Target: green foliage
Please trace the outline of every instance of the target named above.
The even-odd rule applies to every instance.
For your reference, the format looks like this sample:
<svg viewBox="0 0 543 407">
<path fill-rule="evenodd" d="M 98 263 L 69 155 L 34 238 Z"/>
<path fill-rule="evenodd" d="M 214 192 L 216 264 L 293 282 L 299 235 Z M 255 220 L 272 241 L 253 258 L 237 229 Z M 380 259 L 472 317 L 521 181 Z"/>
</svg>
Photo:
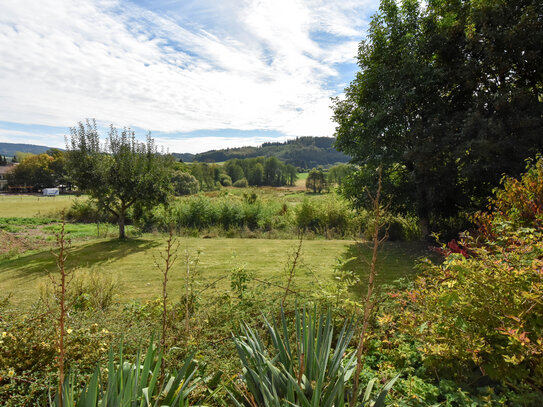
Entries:
<svg viewBox="0 0 543 407">
<path fill-rule="evenodd" d="M 246 294 L 249 288 L 248 283 L 252 280 L 254 276 L 252 272 L 247 271 L 245 266 L 240 266 L 231 270 L 230 275 L 230 286 L 232 291 L 240 301 L 248 298 Z"/>
<path fill-rule="evenodd" d="M 137 213 L 141 213 L 144 209 L 165 201 L 171 190 L 171 174 L 173 167 L 173 159 L 169 156 L 158 154 L 152 138 L 148 135 L 146 143 L 141 143 L 136 140 L 134 132 L 126 128 L 119 134 L 115 128 L 111 126 L 105 149 L 101 147 L 99 135 L 97 131 L 95 122 L 87 121 L 86 125 L 79 123 L 78 127 L 71 129 L 71 139 L 68 156 L 68 167 L 70 176 L 79 189 L 87 192 L 97 203 L 100 208 L 114 215 L 119 225 L 119 238 L 125 238 L 125 219 L 128 209 L 132 207 L 137 208 Z"/>
<path fill-rule="evenodd" d="M 224 181 L 224 186 L 230 186 L 232 181 L 228 175 L 228 179 L 224 178 L 222 174 L 227 175 L 221 171 L 221 167 L 215 164 L 201 163 L 196 162 L 191 164 L 189 168 L 191 174 L 199 181 L 200 190 L 206 191 L 210 191 L 218 189 Z"/>
<path fill-rule="evenodd" d="M 461 378 L 463 371 L 475 366 L 491 379 L 524 392 L 532 391 L 536 394 L 543 386 L 543 277 L 543 231 L 540 224 L 541 160 L 529 164 L 528 170 L 520 180 L 505 178 L 503 185 L 491 202 L 493 212 L 477 215 L 482 225 L 478 238 L 465 234 L 459 245 L 453 241 L 441 250 L 446 256 L 443 264 L 423 263 L 424 273 L 418 277 L 412 289 L 403 293 L 400 300 L 407 308 L 400 319 L 408 331 L 422 342 L 421 349 L 431 363 L 442 366 L 449 365 Z"/>
<path fill-rule="evenodd" d="M 112 306 L 115 298 L 119 291 L 119 285 L 115 278 L 111 276 L 90 271 L 86 273 L 82 272 L 78 272 L 70 283 L 67 294 L 67 301 L 77 310 L 82 310 L 105 311 Z"/>
<path fill-rule="evenodd" d="M 461 1 L 457 2 L 410 0 L 402 1 L 382 0 L 379 10 L 372 19 L 367 39 L 360 43 L 358 58 L 360 71 L 346 90 L 346 98 L 335 100 L 334 119 L 338 123 L 336 148 L 351 156 L 355 164 L 376 168 L 381 162 L 387 171 L 399 165 L 405 172 L 400 188 L 392 183 L 383 184 L 393 205 L 400 208 L 408 202 L 408 208 L 418 214 L 425 236 L 439 218 L 455 217 L 460 213 L 481 209 L 502 175 L 517 176 L 522 170 L 520 163 L 543 149 L 541 130 L 543 119 L 542 78 L 538 67 L 543 63 L 540 44 L 543 39 L 543 26 L 540 18 L 543 8 L 538 0 L 506 1 Z M 349 195 L 364 199 L 364 190 L 352 187 Z"/>
<path fill-rule="evenodd" d="M 187 195 L 196 194 L 199 189 L 199 183 L 197 179 L 189 173 L 184 171 L 177 170 L 173 172 L 172 180 L 174 192 L 177 195 Z"/>
<path fill-rule="evenodd" d="M 58 393 L 50 402 L 50 407 L 57 407 L 62 406 L 75 407 L 121 406 L 128 405 L 167 406 L 188 407 L 188 396 L 200 379 L 196 377 L 197 365 L 190 356 L 185 360 L 181 369 L 173 374 L 160 377 L 160 370 L 163 357 L 162 351 L 157 350 L 152 340 L 145 355 L 142 359 L 139 351 L 133 364 L 124 359 L 122 343 L 119 352 L 119 364 L 115 364 L 113 350 L 109 351 L 109 361 L 107 367 L 107 385 L 101 385 L 102 373 L 99 365 L 97 366 L 89 382 L 81 389 L 75 387 L 72 379 L 68 377 L 63 385 L 62 405 Z"/>
<path fill-rule="evenodd" d="M 233 183 L 233 186 L 237 188 L 247 188 L 248 186 L 248 182 L 246 178 L 244 177 L 239 179 Z"/>
<path fill-rule="evenodd" d="M 302 137 L 284 142 L 270 142 L 264 143 L 259 147 L 251 147 L 231 148 L 224 150 L 214 150 L 202 153 L 196 154 L 193 161 L 202 162 L 224 162 L 228 160 L 275 156 L 280 160 L 295 167 L 307 169 L 320 165 L 329 165 L 341 162 L 346 162 L 349 158 L 336 150 L 333 145 L 334 139 L 331 137 Z M 245 173 L 251 185 L 259 185 L 257 182 L 253 183 L 249 175 Z"/>
<path fill-rule="evenodd" d="M 219 177 L 220 184 L 225 187 L 232 186 L 232 180 L 230 176 L 226 174 L 222 173 L 221 173 Z"/>
<path fill-rule="evenodd" d="M 502 187 L 496 191 L 496 197 L 490 201 L 489 208 L 493 211 L 489 213 L 481 212 L 475 215 L 475 220 L 487 237 L 493 236 L 500 233 L 504 223 L 514 228 L 528 227 L 543 230 L 543 159 L 540 155 L 534 160 L 528 160 L 526 170 L 519 180 L 514 178 L 508 177 L 503 178 L 502 183 Z"/>
<path fill-rule="evenodd" d="M 319 317 L 316 311 L 309 312 L 296 309 L 293 324 L 296 332 L 292 343 L 284 311 L 282 309 L 280 321 L 274 319 L 271 323 L 265 320 L 265 326 L 273 347 L 268 349 L 260 335 L 246 324 L 242 328 L 242 335 L 235 337 L 236 348 L 244 369 L 243 377 L 244 389 L 235 391 L 237 400 L 235 400 L 237 406 L 250 405 L 249 400 L 257 405 L 274 406 L 296 406 L 305 407 L 318 406 L 327 407 L 347 405 L 349 384 L 356 363 L 354 354 L 349 353 L 347 348 L 354 334 L 354 325 L 352 320 L 345 323 L 338 337 L 334 338 L 334 330 L 330 312 Z M 375 380 L 369 382 L 364 396 L 359 406 L 372 405 L 376 407 L 384 405 L 385 398 L 397 377 L 384 387 L 374 400 L 369 401 Z M 241 399 L 248 401 L 242 404 Z"/>
<path fill-rule="evenodd" d="M 331 185 L 336 184 L 341 187 L 345 179 L 354 172 L 356 171 L 356 167 L 352 165 L 346 164 L 338 164 L 333 166 L 328 170 L 327 175 L 327 183 Z"/>
<path fill-rule="evenodd" d="M 216 198 L 200 195 L 180 199 L 170 203 L 169 207 L 159 206 L 148 212 L 142 214 L 139 225 L 146 231 L 156 227 L 166 231 L 172 221 L 178 230 L 185 228 L 200 231 L 218 227 L 221 231 L 241 231 L 245 230 L 266 232 L 281 231 L 292 235 L 297 234 L 300 230 L 324 236 L 328 238 L 365 236 L 366 230 L 371 221 L 366 212 L 358 212 L 349 207 L 348 203 L 339 196 L 331 194 L 323 197 L 303 196 L 303 201 L 291 204 L 279 199 L 262 199 L 254 192 L 239 196 L 229 195 Z M 389 216 L 388 223 L 394 226 L 388 230 L 394 240 L 417 240 L 420 236 L 416 218 L 407 216 Z"/>
<path fill-rule="evenodd" d="M 306 188 L 313 191 L 313 193 L 320 193 L 328 188 L 327 178 L 322 168 L 313 168 L 309 173 L 306 179 Z"/>
<path fill-rule="evenodd" d="M 53 156 L 46 154 L 33 155 L 31 154 L 25 158 L 6 175 L 10 186 L 31 186 L 36 189 L 40 189 L 57 186 L 65 181 L 65 160 L 63 152 L 60 152 Z"/>
<path fill-rule="evenodd" d="M 90 223 L 106 222 L 115 223 L 116 219 L 114 215 L 110 213 L 107 213 L 100 209 L 95 200 L 77 198 L 65 213 L 66 220 L 73 222 Z M 126 222 L 131 222 L 131 218 L 127 215 Z"/>
</svg>

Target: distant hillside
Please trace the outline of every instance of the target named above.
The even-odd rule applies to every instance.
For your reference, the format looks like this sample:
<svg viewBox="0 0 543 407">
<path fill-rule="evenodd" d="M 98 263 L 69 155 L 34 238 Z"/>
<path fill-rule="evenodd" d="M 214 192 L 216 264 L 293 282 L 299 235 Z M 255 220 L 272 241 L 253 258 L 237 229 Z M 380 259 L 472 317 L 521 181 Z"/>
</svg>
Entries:
<svg viewBox="0 0 543 407">
<path fill-rule="evenodd" d="M 194 154 L 188 153 L 171 153 L 171 154 L 177 161 L 181 160 L 184 162 L 192 162 L 194 158 Z"/>
<path fill-rule="evenodd" d="M 273 142 L 265 143 L 259 147 L 246 147 L 214 150 L 194 155 L 194 161 L 203 162 L 221 162 L 236 158 L 249 158 L 261 156 L 274 156 L 287 163 L 303 168 L 312 168 L 321 165 L 325 166 L 341 162 L 347 162 L 350 158 L 342 153 L 337 151 L 333 146 L 334 138 L 328 137 L 302 137 L 284 142 Z"/>
<path fill-rule="evenodd" d="M 303 168 L 309 169 L 320 165 L 325 166 L 334 164 L 340 162 L 347 162 L 349 157 L 338 151 L 333 147 L 334 138 L 328 137 L 301 137 L 296 139 L 283 142 L 268 142 L 259 147 L 253 147 L 251 146 L 218 150 L 213 150 L 197 154 L 183 153 L 171 153 L 177 160 L 181 159 L 184 162 L 190 162 L 194 161 L 203 162 L 221 162 L 236 158 L 249 158 L 261 156 L 274 156 L 287 163 Z M 50 147 L 37 145 L 27 144 L 6 143 L 0 142 L 0 154 L 9 157 L 13 157 L 16 152 L 39 154 L 46 152 Z"/>
<path fill-rule="evenodd" d="M 50 147 L 38 145 L 28 144 L 8 143 L 0 142 L 0 155 L 8 156 L 9 157 L 13 157 L 16 152 L 30 153 L 35 154 L 41 154 L 46 152 Z"/>
</svg>

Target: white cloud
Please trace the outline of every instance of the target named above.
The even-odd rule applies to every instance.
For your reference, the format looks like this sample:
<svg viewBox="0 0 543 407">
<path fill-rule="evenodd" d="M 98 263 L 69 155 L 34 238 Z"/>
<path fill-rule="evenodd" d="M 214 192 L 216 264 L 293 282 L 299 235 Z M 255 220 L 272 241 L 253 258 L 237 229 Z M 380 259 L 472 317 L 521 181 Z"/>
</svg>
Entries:
<svg viewBox="0 0 543 407">
<path fill-rule="evenodd" d="M 365 24 L 362 10 L 375 8 L 376 1 L 270 0 L 250 0 L 230 3 L 223 17 L 229 19 L 210 29 L 204 29 L 195 22 L 185 24 L 172 17 L 161 16 L 126 1 L 58 0 L 4 0 L 0 19 L 0 121 L 68 127 L 87 117 L 94 117 L 101 121 L 165 132 L 187 132 L 202 129 L 276 130 L 289 136 L 332 135 L 334 126 L 330 119 L 329 98 L 336 94 L 326 86 L 326 79 L 338 75 L 334 64 L 352 61 Z M 331 44 L 322 44 L 311 38 L 316 31 L 343 37 Z M 217 2 L 203 3 L 202 11 Z"/>
<path fill-rule="evenodd" d="M 65 149 L 65 143 L 64 134 L 53 133 L 49 134 L 38 134 L 34 132 L 6 129 L 0 128 L 0 142 L 13 143 L 20 143 L 40 145 Z"/>
</svg>

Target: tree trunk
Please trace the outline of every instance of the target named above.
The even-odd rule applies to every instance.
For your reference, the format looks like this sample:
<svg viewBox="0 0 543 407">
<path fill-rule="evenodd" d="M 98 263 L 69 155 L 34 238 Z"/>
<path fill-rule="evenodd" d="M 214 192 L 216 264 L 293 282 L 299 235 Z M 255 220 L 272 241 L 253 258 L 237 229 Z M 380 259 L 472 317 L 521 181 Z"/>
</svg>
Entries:
<svg viewBox="0 0 543 407">
<path fill-rule="evenodd" d="M 425 181 L 423 177 L 419 178 L 417 176 L 416 185 L 417 214 L 420 221 L 420 225 L 424 240 L 430 235 L 430 228 L 429 215 L 428 204 L 426 196 L 425 185 Z"/>
<path fill-rule="evenodd" d="M 126 238 L 125 229 L 125 211 L 123 207 L 119 212 L 118 220 L 119 230 L 119 239 L 124 239 Z"/>
</svg>

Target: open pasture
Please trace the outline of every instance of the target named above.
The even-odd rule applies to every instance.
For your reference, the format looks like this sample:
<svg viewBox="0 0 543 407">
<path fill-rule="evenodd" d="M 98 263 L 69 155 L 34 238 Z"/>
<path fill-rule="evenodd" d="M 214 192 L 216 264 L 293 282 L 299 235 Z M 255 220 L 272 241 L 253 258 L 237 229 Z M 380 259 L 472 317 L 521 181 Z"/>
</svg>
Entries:
<svg viewBox="0 0 543 407">
<path fill-rule="evenodd" d="M 184 289 L 185 249 L 195 259 L 200 249 L 198 269 L 200 274 L 197 280 L 202 289 L 216 280 L 215 285 L 204 291 L 203 296 L 215 295 L 230 289 L 230 270 L 242 266 L 259 280 L 256 284 L 266 285 L 263 280 L 279 286 L 285 284 L 287 278 L 285 268 L 288 256 L 293 253 L 297 244 L 297 240 L 284 240 L 217 238 L 213 239 L 193 238 L 179 238 L 179 257 L 171 273 L 168 288 L 170 297 L 176 299 L 181 297 Z M 115 239 L 98 239 L 74 244 L 67 259 L 67 268 L 76 269 L 76 274 L 82 272 L 108 274 L 118 281 L 120 294 L 118 301 L 123 302 L 133 299 L 152 299 L 160 296 L 161 276 L 154 263 L 165 246 L 165 236 L 146 234 L 141 237 L 122 241 Z M 353 241 L 337 240 L 309 240 L 303 242 L 301 261 L 296 270 L 295 285 L 300 291 L 317 290 L 320 283 L 326 284 L 332 282 L 332 272 L 338 258 L 349 259 L 361 253 L 368 258 L 369 248 Z M 38 298 L 41 287 L 51 283 L 47 273 L 56 273 L 56 267 L 52 254 L 48 251 L 20 255 L 17 259 L 0 261 L 0 289 L 3 294 L 12 293 L 13 303 L 28 305 Z M 398 278 L 412 274 L 414 259 L 422 254 L 420 245 L 415 243 L 391 243 L 384 245 L 379 282 L 390 282 Z M 363 261 L 350 260 L 345 266 L 365 276 L 367 268 Z"/>
<path fill-rule="evenodd" d="M 48 197 L 36 195 L 0 195 L 0 217 L 23 217 L 27 218 L 36 217 L 49 217 L 54 216 L 64 209 L 68 209 L 76 198 L 74 195 L 63 195 L 52 197 Z"/>
</svg>

